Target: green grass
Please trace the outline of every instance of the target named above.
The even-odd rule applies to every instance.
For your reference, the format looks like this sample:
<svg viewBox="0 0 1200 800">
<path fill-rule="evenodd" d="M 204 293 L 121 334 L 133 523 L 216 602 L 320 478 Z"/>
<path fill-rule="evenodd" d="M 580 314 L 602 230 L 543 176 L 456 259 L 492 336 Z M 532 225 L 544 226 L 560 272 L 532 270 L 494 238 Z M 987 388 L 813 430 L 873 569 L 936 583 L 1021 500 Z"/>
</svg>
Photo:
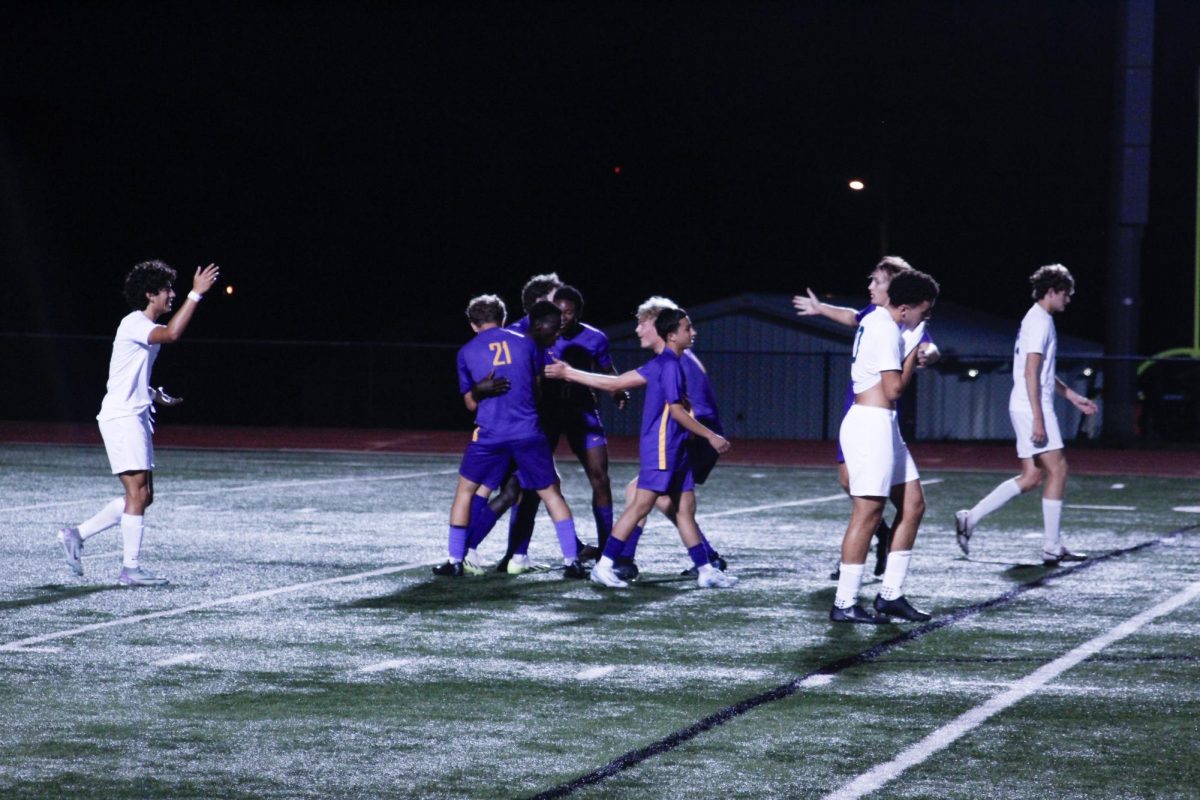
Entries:
<svg viewBox="0 0 1200 800">
<path fill-rule="evenodd" d="M 549 573 L 434 581 L 427 566 L 442 559 L 456 459 L 381 455 L 162 450 L 143 559 L 174 582 L 164 590 L 114 590 L 120 536 L 113 530 L 87 542 L 84 579 L 68 575 L 52 531 L 89 515 L 118 492 L 98 448 L 12 446 L 0 449 L 0 481 L 9 579 L 0 584 L 0 643 L 200 604 L 200 610 L 89 631 L 33 645 L 43 651 L 0 651 L 0 796 L 109 798 L 526 797 L 567 783 L 704 719 L 897 636 L 906 629 L 830 626 L 831 570 L 849 509 L 840 497 L 794 507 L 779 504 L 838 495 L 832 471 L 720 467 L 700 493 L 701 524 L 742 581 L 731 591 L 703 591 L 677 574 L 687 561 L 676 534 L 660 522 L 647 531 L 638 556 L 645 578 L 628 590 L 608 590 Z M 583 798 L 816 797 L 831 792 L 1085 641 L 1106 632 L 1197 580 L 1200 533 L 1185 533 L 1161 544 L 1091 565 L 838 672 L 831 680 L 762 704 L 575 793 Z M 1192 797 L 1200 779 L 1195 719 L 1200 718 L 1200 610 L 1194 602 L 1116 642 L 899 776 L 872 796 L 905 798 Z M 1041 521 L 1037 498 L 1021 497 L 986 521 L 973 541 L 973 562 L 961 558 L 952 538 L 952 512 L 975 501 L 1007 475 L 926 471 L 928 507 L 906 592 L 941 618 L 1054 572 L 1016 565 L 1038 558 Z M 1127 548 L 1200 521 L 1171 509 L 1196 503 L 1194 482 L 1159 478 L 1072 476 L 1063 524 L 1071 546 L 1097 554 Z M 593 537 L 586 481 L 574 465 L 564 465 L 564 489 L 585 540 Z M 391 566 L 398 571 L 230 603 L 218 601 Z M 533 542 L 534 559 L 557 563 L 553 530 L 543 515 Z M 493 559 L 503 547 L 503 522 L 482 549 Z M 614 486 L 632 477 L 632 465 L 615 464 Z M 1134 506 L 1134 511 L 1072 508 L 1079 505 Z"/>
</svg>

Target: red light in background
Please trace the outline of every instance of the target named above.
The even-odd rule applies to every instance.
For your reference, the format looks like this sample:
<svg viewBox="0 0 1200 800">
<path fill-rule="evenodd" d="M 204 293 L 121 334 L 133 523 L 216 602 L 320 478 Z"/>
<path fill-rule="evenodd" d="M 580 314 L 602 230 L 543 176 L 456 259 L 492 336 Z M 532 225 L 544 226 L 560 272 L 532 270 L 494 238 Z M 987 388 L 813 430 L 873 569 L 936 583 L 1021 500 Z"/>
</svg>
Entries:
<svg viewBox="0 0 1200 800">
<path fill-rule="evenodd" d="M 613 173 L 617 175 L 621 174 L 622 168 L 619 164 L 613 168 Z"/>
</svg>

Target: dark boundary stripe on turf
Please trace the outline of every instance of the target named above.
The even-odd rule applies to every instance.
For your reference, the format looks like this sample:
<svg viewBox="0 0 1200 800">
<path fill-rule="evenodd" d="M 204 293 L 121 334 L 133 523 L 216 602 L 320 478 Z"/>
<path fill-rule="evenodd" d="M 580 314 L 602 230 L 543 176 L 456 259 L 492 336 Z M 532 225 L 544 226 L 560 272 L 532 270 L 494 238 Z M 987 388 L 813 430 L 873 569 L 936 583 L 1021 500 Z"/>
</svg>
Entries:
<svg viewBox="0 0 1200 800">
<path fill-rule="evenodd" d="M 1017 586 L 998 596 L 951 612 L 857 653 L 835 660 L 791 681 L 722 709 L 645 747 L 627 752 L 590 773 L 537 794 L 533 800 L 564 797 L 578 790 L 598 783 L 655 756 L 668 752 L 698 736 L 763 705 L 790 697 L 801 689 L 804 681 L 819 675 L 833 675 L 877 659 L 889 652 L 917 639 L 998 606 L 1007 604 L 1025 593 L 1043 586 L 1049 581 L 1085 570 L 1103 562 L 1153 547 L 1172 537 L 1200 528 L 1200 524 L 1193 524 L 1173 531 L 1160 537 L 1094 557 L 1086 561 L 1059 569 Z"/>
</svg>

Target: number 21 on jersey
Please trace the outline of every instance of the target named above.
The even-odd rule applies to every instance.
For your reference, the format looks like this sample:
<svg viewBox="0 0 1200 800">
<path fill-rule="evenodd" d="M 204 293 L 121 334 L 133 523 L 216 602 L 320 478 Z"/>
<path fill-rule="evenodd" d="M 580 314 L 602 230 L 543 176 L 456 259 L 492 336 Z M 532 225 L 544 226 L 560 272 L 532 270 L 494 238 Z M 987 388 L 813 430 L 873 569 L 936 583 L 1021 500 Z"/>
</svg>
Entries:
<svg viewBox="0 0 1200 800">
<path fill-rule="evenodd" d="M 493 365 L 496 366 L 508 365 L 512 363 L 512 360 L 507 341 L 488 343 L 489 348 L 493 353 Z"/>
</svg>

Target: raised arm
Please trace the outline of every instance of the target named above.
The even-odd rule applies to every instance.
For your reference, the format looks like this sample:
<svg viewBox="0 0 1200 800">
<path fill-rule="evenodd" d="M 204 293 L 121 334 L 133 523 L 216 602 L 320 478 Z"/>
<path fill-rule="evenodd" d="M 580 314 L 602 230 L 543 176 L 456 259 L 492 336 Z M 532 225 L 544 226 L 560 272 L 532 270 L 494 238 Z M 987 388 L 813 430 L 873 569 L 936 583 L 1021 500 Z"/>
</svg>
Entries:
<svg viewBox="0 0 1200 800">
<path fill-rule="evenodd" d="M 797 295 L 793 297 L 792 302 L 797 314 L 801 316 L 815 315 L 824 316 L 845 326 L 853 328 L 858 324 L 857 311 L 852 308 L 835 306 L 821 302 L 810 287 L 807 291 L 807 296 Z"/>
<path fill-rule="evenodd" d="M 568 381 L 606 392 L 617 392 L 645 386 L 647 380 L 634 369 L 618 375 L 606 375 L 583 371 L 570 366 L 561 361 L 555 360 L 544 368 L 544 375 L 548 378 Z"/>
<path fill-rule="evenodd" d="M 202 268 L 198 267 L 194 276 L 192 288 L 180 308 L 175 312 L 166 326 L 157 326 L 151 330 L 148 339 L 150 344 L 176 343 L 181 337 L 197 307 L 199 301 L 192 296 L 201 297 L 216 283 L 219 276 L 219 268 L 214 263 Z"/>
</svg>

